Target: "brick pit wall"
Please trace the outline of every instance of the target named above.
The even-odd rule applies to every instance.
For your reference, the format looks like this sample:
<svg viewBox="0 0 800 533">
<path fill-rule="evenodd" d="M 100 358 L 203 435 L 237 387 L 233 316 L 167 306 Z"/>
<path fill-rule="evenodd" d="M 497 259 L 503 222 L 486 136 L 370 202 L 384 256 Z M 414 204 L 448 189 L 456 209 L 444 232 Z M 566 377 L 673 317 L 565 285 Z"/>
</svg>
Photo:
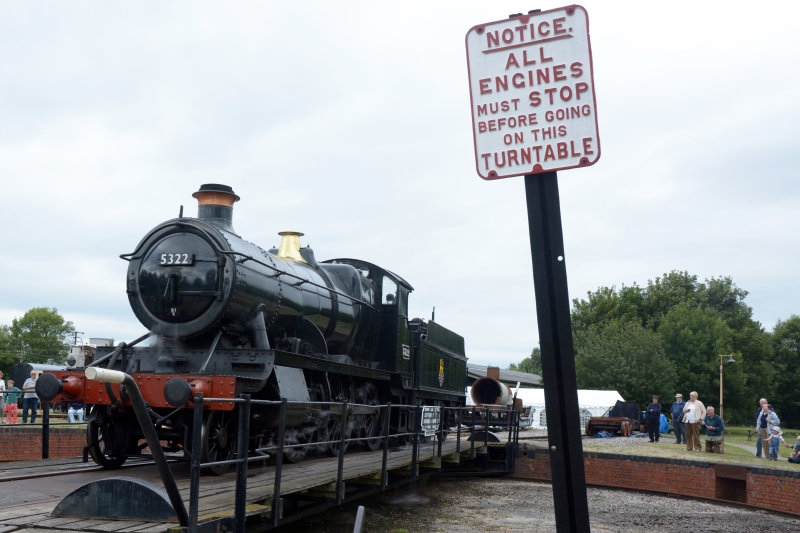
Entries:
<svg viewBox="0 0 800 533">
<path fill-rule="evenodd" d="M 0 428 L 0 461 L 34 460 L 42 458 L 42 426 L 26 426 L 22 424 L 12 425 L 2 424 Z M 55 427 L 51 425 L 49 429 L 49 458 L 56 458 L 81 456 L 86 442 L 86 427 Z"/>
<path fill-rule="evenodd" d="M 584 466 L 587 485 L 593 485 L 698 497 L 703 499 L 728 501 L 798 515 L 800 511 L 796 503 L 796 496 L 800 491 L 800 471 L 776 470 L 749 465 L 731 463 L 715 464 L 701 460 L 673 459 L 592 452 L 584 452 Z M 551 472 L 548 450 L 521 442 L 513 476 L 551 482 Z"/>
</svg>

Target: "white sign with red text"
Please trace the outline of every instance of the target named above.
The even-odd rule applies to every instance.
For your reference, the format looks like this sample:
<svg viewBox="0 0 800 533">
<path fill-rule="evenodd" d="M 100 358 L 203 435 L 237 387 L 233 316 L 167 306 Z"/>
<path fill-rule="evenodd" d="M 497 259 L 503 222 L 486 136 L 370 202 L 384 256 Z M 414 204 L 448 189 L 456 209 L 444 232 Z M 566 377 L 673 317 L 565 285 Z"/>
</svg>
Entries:
<svg viewBox="0 0 800 533">
<path fill-rule="evenodd" d="M 466 40 L 477 172 L 483 179 L 492 179 L 560 170 L 591 165 L 599 159 L 600 151 L 587 12 L 582 6 L 574 5 L 475 26 L 467 32 Z"/>
</svg>

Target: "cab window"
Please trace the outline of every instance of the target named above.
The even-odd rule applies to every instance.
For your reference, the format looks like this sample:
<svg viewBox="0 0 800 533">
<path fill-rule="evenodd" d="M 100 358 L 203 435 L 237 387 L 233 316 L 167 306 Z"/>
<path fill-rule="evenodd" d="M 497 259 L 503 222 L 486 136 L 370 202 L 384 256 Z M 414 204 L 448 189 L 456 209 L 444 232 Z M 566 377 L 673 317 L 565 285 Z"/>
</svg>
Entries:
<svg viewBox="0 0 800 533">
<path fill-rule="evenodd" d="M 385 305 L 395 305 L 397 302 L 397 290 L 398 288 L 396 283 L 388 277 L 384 276 L 382 284 L 382 303 Z"/>
</svg>

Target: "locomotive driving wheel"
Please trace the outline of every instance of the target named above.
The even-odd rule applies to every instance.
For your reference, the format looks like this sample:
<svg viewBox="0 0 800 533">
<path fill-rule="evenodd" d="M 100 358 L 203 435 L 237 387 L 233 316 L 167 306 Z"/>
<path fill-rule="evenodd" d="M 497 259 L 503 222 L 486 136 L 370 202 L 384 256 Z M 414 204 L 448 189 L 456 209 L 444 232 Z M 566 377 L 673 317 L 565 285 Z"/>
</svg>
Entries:
<svg viewBox="0 0 800 533">
<path fill-rule="evenodd" d="M 307 445 L 288 448 L 284 447 L 283 453 L 283 457 L 286 462 L 293 464 L 301 462 L 305 459 L 308 449 Z M 291 445 L 302 444 L 306 442 L 303 431 L 296 429 L 286 430 L 286 434 L 284 440 L 284 446 Z"/>
<path fill-rule="evenodd" d="M 102 417 L 97 409 L 101 409 L 101 407 L 94 407 L 87 424 L 87 438 L 88 452 L 96 464 L 101 466 L 106 469 L 119 469 L 126 460 L 126 457 L 121 449 L 120 443 L 114 437 L 114 421 L 110 418 Z"/>
<path fill-rule="evenodd" d="M 382 411 L 379 407 L 376 413 L 372 414 L 363 415 L 363 431 L 364 435 L 368 440 L 364 441 L 368 450 L 375 451 L 381 447 L 381 439 L 383 432 L 382 415 Z M 380 404 L 380 400 L 377 389 L 372 383 L 368 383 L 365 389 L 363 403 L 367 405 L 372 405 L 376 406 Z"/>
<path fill-rule="evenodd" d="M 201 435 L 201 462 L 210 462 L 225 461 L 235 458 L 237 432 L 234 411 L 227 411 L 213 410 L 208 412 L 203 423 Z M 208 467 L 207 471 L 214 475 L 221 475 L 228 471 L 230 464 Z"/>
<path fill-rule="evenodd" d="M 344 432 L 345 440 L 351 436 L 353 424 L 353 420 L 349 413 L 343 419 L 341 405 L 332 405 L 330 409 L 329 416 L 327 422 L 327 436 L 331 442 L 328 447 L 328 455 L 333 456 L 338 456 L 341 446 L 342 433 Z M 343 379 L 331 380 L 331 400 L 334 402 L 349 402 L 353 396 L 351 384 Z M 347 450 L 349 443 L 345 442 L 343 452 Z"/>
</svg>

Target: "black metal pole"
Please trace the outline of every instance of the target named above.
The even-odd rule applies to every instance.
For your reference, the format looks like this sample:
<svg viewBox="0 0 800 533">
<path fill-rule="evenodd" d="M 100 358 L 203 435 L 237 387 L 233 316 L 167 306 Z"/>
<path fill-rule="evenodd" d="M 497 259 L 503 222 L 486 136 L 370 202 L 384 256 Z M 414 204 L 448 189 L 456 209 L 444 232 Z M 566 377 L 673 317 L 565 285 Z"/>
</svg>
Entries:
<svg viewBox="0 0 800 533">
<path fill-rule="evenodd" d="M 202 446 L 201 442 L 202 438 L 203 412 L 203 392 L 197 392 L 194 396 L 193 423 L 192 442 L 190 461 L 190 476 L 189 517 L 189 532 L 196 532 L 198 529 L 199 501 L 199 490 L 200 470 Z"/>
<path fill-rule="evenodd" d="M 285 442 L 285 431 L 287 403 L 287 398 L 281 398 L 279 417 L 279 430 L 276 454 L 276 462 L 274 472 L 274 481 L 271 512 L 271 521 L 273 526 L 277 526 L 280 519 L 279 505 L 280 507 L 280 492 L 284 446 Z"/>
<path fill-rule="evenodd" d="M 535 293 L 543 372 L 547 423 L 556 523 L 558 532 L 586 532 L 590 530 L 580 426 L 568 292 L 557 178 L 555 171 L 525 176 L 526 195 Z"/>
<path fill-rule="evenodd" d="M 388 475 L 387 468 L 390 425 L 391 409 L 391 403 L 388 403 L 385 408 L 385 413 L 383 421 L 383 433 L 384 437 L 382 445 L 382 455 L 381 478 L 381 489 L 385 490 L 388 483 Z"/>
<path fill-rule="evenodd" d="M 251 394 L 241 394 L 240 397 L 243 401 L 239 406 L 237 434 L 237 466 L 236 479 L 234 533 L 245 533 L 246 529 L 246 503 L 247 481 L 249 437 L 250 406 Z"/>
<path fill-rule="evenodd" d="M 461 432 L 462 416 L 462 409 L 460 408 L 456 410 L 456 429 L 457 427 L 456 436 L 456 451 L 459 455 L 460 459 Z"/>
<path fill-rule="evenodd" d="M 419 455 L 419 444 L 421 428 L 422 406 L 419 403 L 414 410 L 414 415 L 413 432 L 414 430 L 412 445 L 412 464 L 411 477 L 412 481 L 416 481 L 417 477 L 417 466 Z"/>
<path fill-rule="evenodd" d="M 50 426 L 49 421 L 49 402 L 42 402 L 42 459 L 49 459 L 49 430 Z M 35 416 L 35 409 L 34 414 Z"/>
<path fill-rule="evenodd" d="M 444 430 L 445 406 L 440 406 L 439 409 L 440 418 L 438 432 L 437 457 L 441 458 L 442 452 L 442 448 L 444 437 Z"/>
<path fill-rule="evenodd" d="M 470 457 L 471 460 L 474 460 L 476 456 L 475 449 L 475 430 L 476 410 L 476 406 L 472 406 L 472 422 L 470 428 L 470 440 L 471 444 Z"/>
<path fill-rule="evenodd" d="M 347 444 L 346 440 L 347 436 L 347 418 L 348 404 L 346 400 L 344 400 L 341 407 L 340 438 L 338 453 L 336 492 L 336 497 L 337 505 L 341 505 L 344 497 L 343 482 L 344 456 Z"/>
</svg>

